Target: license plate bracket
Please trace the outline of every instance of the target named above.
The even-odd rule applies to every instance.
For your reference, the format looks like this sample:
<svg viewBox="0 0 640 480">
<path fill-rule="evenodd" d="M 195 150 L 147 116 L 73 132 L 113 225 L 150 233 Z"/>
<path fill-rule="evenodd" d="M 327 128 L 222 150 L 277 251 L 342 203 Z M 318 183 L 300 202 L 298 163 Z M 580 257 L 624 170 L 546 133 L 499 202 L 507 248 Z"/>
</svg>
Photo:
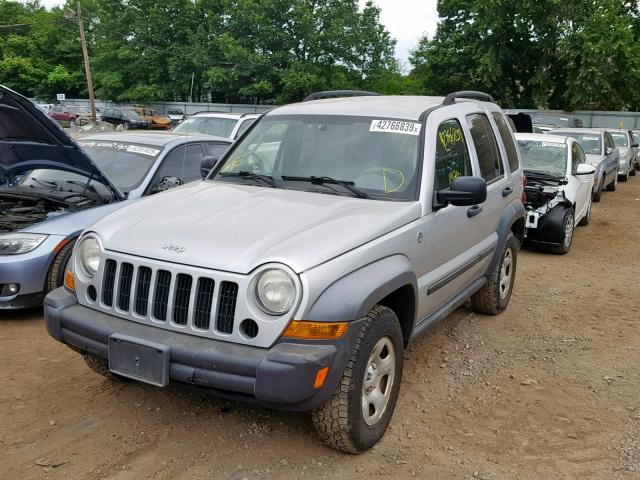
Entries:
<svg viewBox="0 0 640 480">
<path fill-rule="evenodd" d="M 109 339 L 109 370 L 114 374 L 129 378 L 160 387 L 166 387 L 169 383 L 170 348 L 168 346 L 121 334 L 112 334 Z"/>
</svg>

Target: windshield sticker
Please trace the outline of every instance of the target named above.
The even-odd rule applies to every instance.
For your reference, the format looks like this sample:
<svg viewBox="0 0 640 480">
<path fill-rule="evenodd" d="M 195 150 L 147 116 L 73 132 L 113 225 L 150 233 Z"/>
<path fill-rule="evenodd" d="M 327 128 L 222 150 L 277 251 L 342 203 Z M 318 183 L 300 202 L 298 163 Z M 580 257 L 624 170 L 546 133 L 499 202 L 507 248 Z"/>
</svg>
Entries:
<svg viewBox="0 0 640 480">
<path fill-rule="evenodd" d="M 106 148 L 140 154 L 154 157 L 158 155 L 162 150 L 146 146 L 132 144 L 128 144 L 116 142 L 94 141 L 80 141 L 79 145 L 86 148 Z"/>
<path fill-rule="evenodd" d="M 416 122 L 385 120 L 373 120 L 370 128 L 370 132 L 385 133 L 389 133 L 409 135 L 418 136 L 421 130 L 421 124 Z"/>
<path fill-rule="evenodd" d="M 566 145 L 562 143 L 546 142 L 542 142 L 542 147 L 551 147 L 564 148 L 565 146 Z"/>
<path fill-rule="evenodd" d="M 438 137 L 444 149 L 448 150 L 449 146 L 464 141 L 464 137 L 461 128 L 451 127 L 442 131 L 438 132 Z"/>
</svg>

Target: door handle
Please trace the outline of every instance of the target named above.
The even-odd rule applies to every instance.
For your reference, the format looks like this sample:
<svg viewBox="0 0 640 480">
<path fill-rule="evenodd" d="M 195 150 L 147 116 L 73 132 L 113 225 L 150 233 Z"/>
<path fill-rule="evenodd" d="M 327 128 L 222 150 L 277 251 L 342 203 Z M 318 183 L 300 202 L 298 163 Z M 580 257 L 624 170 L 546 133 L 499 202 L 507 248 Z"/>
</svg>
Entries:
<svg viewBox="0 0 640 480">
<path fill-rule="evenodd" d="M 512 194 L 514 190 L 513 189 L 511 186 L 508 186 L 503 189 L 502 194 L 503 197 L 506 197 Z"/>
<path fill-rule="evenodd" d="M 476 205 L 468 209 L 467 214 L 469 218 L 470 218 L 474 217 L 478 215 L 483 211 L 483 207 L 478 205 Z"/>
</svg>

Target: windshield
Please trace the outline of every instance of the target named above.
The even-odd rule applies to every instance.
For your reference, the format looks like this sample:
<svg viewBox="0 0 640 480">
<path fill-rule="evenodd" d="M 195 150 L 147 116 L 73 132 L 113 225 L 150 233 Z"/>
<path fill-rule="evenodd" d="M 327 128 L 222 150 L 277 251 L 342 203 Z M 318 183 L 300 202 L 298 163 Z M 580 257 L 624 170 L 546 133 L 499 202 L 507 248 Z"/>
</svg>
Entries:
<svg viewBox="0 0 640 480">
<path fill-rule="evenodd" d="M 628 148 L 629 144 L 628 143 L 628 137 L 626 133 L 616 133 L 610 132 L 610 133 L 614 140 L 616 146 L 622 148 Z"/>
<path fill-rule="evenodd" d="M 195 134 L 203 134 L 216 136 L 226 138 L 230 138 L 234 128 L 238 120 L 234 119 L 217 117 L 192 117 L 187 119 L 174 129 L 174 132 L 178 133 Z"/>
<path fill-rule="evenodd" d="M 95 193 L 102 199 L 108 199 L 112 195 L 107 187 L 95 181 L 88 183 L 88 177 L 81 175 L 61 170 L 51 169 L 35 169 L 22 176 L 17 183 L 18 186 L 40 189 L 44 188 L 58 191 L 79 193 L 84 192 L 87 194 Z"/>
<path fill-rule="evenodd" d="M 133 119 L 137 119 L 141 120 L 143 119 L 136 111 L 132 110 L 123 109 L 121 111 L 126 118 Z"/>
<path fill-rule="evenodd" d="M 602 147 L 601 136 L 598 134 L 592 134 L 582 133 L 582 134 L 570 131 L 555 131 L 555 130 L 551 133 L 554 135 L 568 136 L 574 138 L 584 150 L 585 154 L 600 155 L 602 154 Z"/>
<path fill-rule="evenodd" d="M 371 117 L 364 117 L 295 115 L 264 117 L 236 147 L 216 175 L 215 180 L 238 181 L 237 173 L 246 172 L 273 177 L 278 188 L 293 188 L 325 193 L 354 194 L 347 190 L 324 184 L 320 186 L 286 177 L 328 177 L 334 180 L 345 182 L 371 196 L 386 199 L 415 199 L 418 191 L 418 142 L 422 124 L 411 121 L 382 119 Z M 246 177 L 241 181 L 250 181 Z"/>
<path fill-rule="evenodd" d="M 158 147 L 124 142 L 104 141 L 87 141 L 79 142 L 85 151 L 108 179 L 123 192 L 127 193 L 140 185 L 155 162 L 162 149 Z"/>
<path fill-rule="evenodd" d="M 559 177 L 565 177 L 567 169 L 567 161 L 568 153 L 566 144 L 561 143 L 527 140 L 518 140 L 518 144 L 520 151 L 525 172 L 529 171 L 543 173 Z"/>
</svg>

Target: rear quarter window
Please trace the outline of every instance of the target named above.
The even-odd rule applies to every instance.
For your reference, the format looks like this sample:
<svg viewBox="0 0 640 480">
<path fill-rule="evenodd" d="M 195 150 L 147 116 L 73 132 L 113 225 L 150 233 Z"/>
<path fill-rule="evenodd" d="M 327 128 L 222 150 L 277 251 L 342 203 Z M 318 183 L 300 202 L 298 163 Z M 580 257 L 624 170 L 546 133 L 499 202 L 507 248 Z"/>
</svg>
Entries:
<svg viewBox="0 0 640 480">
<path fill-rule="evenodd" d="M 478 158 L 482 178 L 484 178 L 488 183 L 504 175 L 504 166 L 500 156 L 496 139 L 488 117 L 484 114 L 473 114 L 466 117 Z"/>
</svg>

